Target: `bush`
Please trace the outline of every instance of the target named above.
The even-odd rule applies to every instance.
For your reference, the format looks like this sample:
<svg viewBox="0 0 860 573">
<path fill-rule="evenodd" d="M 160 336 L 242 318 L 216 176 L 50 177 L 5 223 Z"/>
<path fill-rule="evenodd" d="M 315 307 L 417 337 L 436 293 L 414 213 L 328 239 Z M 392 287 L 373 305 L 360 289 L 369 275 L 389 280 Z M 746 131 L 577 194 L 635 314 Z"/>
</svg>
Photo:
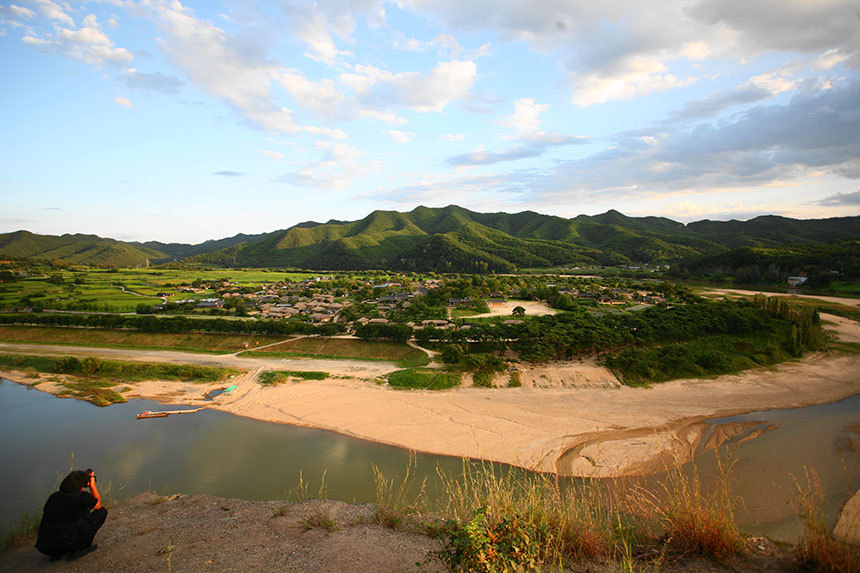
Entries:
<svg viewBox="0 0 860 573">
<path fill-rule="evenodd" d="M 512 388 L 517 387 L 521 387 L 522 385 L 519 372 L 515 371 L 509 373 L 508 387 Z"/>
<path fill-rule="evenodd" d="M 489 372 L 475 372 L 473 375 L 473 385 L 476 387 L 490 388 L 492 385 L 493 373 Z"/>
<path fill-rule="evenodd" d="M 322 380 L 328 378 L 328 373 L 317 371 L 268 371 L 261 374 L 258 380 L 261 385 L 268 386 L 273 386 L 287 381 L 292 378 L 296 378 L 306 380 Z"/>
<path fill-rule="evenodd" d="M 460 375 L 455 373 L 448 373 L 431 370 L 415 369 L 407 369 L 393 372 L 389 375 L 388 380 L 389 385 L 396 388 L 439 390 L 454 387 L 460 384 Z"/>
</svg>

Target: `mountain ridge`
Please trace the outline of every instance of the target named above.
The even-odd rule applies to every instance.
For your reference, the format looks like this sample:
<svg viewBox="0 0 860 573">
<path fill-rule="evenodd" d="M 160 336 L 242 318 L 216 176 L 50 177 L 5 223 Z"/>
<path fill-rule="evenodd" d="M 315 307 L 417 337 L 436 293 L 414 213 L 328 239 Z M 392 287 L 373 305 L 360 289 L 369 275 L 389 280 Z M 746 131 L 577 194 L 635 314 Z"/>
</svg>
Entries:
<svg viewBox="0 0 860 573">
<path fill-rule="evenodd" d="M 663 217 L 631 217 L 614 210 L 594 216 L 582 215 L 570 218 L 541 214 L 534 211 L 482 213 L 454 205 L 438 208 L 419 206 L 408 212 L 377 210 L 356 221 L 303 222 L 288 228 L 260 234 L 241 234 L 196 244 L 148 242 L 126 242 L 86 234 L 40 235 L 23 230 L 0 235 L 0 255 L 15 258 L 32 258 L 98 266 L 138 266 L 176 261 L 227 267 L 289 267 L 319 270 L 357 270 L 378 269 L 453 272 L 509 272 L 520 268 L 539 267 L 649 263 L 672 264 L 717 257 L 739 247 L 772 248 L 790 244 L 821 243 L 860 237 L 860 216 L 805 220 L 767 215 L 744 221 L 699 221 L 686 224 Z"/>
</svg>

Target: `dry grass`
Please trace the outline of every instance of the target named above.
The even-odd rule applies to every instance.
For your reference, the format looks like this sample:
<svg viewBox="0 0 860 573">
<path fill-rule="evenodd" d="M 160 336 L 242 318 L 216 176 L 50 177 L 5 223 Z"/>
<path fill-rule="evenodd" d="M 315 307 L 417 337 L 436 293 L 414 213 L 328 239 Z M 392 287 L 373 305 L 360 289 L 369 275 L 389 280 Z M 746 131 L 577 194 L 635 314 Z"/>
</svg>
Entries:
<svg viewBox="0 0 860 573">
<path fill-rule="evenodd" d="M 678 464 L 668 469 L 666 480 L 653 492 L 637 487 L 627 494 L 632 506 L 637 508 L 642 514 L 659 522 L 661 540 L 669 550 L 683 554 L 693 554 L 719 560 L 734 556 L 743 549 L 743 537 L 738 528 L 734 513 L 740 499 L 730 492 L 729 479 L 734 463 L 728 454 L 725 458 L 717 456 L 717 468 L 716 485 L 709 491 L 704 491 L 695 465 L 685 468 Z"/>
<path fill-rule="evenodd" d="M 399 478 L 387 478 L 375 464 L 372 468 L 376 490 L 377 508 L 373 519 L 381 525 L 395 529 L 404 525 L 410 516 L 419 515 L 426 504 L 426 478 L 419 483 L 416 478 L 415 473 L 417 462 L 414 452 L 410 452 L 410 456 L 403 476 Z"/>
<path fill-rule="evenodd" d="M 431 509 L 448 519 L 438 528 L 446 546 L 438 556 L 451 570 L 488 571 L 514 569 L 563 569 L 583 560 L 609 560 L 624 570 L 658 569 L 665 560 L 692 555 L 720 561 L 737 555 L 743 548 L 743 540 L 734 518 L 735 500 L 727 486 L 732 464 L 723 462 L 718 486 L 705 492 L 695 471 L 677 465 L 657 488 L 646 489 L 638 479 L 616 480 L 570 480 L 551 475 L 535 475 L 517 469 L 464 461 L 461 474 L 454 476 L 439 473 L 443 491 L 441 506 Z"/>
<path fill-rule="evenodd" d="M 801 538 L 795 548 L 795 558 L 801 570 L 840 573 L 860 573 L 860 546 L 852 545 L 835 538 L 829 525 L 829 520 L 823 509 L 825 500 L 825 496 L 815 471 L 805 467 L 804 484 L 795 479 L 798 494 L 796 504 L 804 525 L 804 530 Z"/>
</svg>

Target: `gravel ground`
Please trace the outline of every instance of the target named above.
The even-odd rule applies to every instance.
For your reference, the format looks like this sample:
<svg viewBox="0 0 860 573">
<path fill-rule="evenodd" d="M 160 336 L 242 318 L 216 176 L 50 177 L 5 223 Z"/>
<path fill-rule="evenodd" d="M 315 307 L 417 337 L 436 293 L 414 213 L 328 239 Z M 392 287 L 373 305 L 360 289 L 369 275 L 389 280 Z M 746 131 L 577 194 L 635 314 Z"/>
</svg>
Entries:
<svg viewBox="0 0 860 573">
<path fill-rule="evenodd" d="M 439 542 L 423 535 L 384 527 L 373 522 L 374 504 L 352 505 L 341 502 L 313 500 L 296 504 L 279 501 L 248 501 L 218 498 L 206 495 L 162 497 L 150 492 L 139 495 L 110 510 L 107 521 L 96 536 L 97 550 L 74 561 L 63 560 L 52 562 L 33 548 L 32 543 L 11 549 L 0 556 L 0 571 L 104 572 L 119 571 L 152 572 L 209 572 L 262 571 L 306 572 L 384 572 L 417 571 L 416 563 L 425 561 L 428 551 L 440 549 Z M 335 524 L 333 532 L 323 527 L 307 528 L 305 522 L 324 515 Z M 426 571 L 445 571 L 437 561 L 424 566 Z"/>
</svg>

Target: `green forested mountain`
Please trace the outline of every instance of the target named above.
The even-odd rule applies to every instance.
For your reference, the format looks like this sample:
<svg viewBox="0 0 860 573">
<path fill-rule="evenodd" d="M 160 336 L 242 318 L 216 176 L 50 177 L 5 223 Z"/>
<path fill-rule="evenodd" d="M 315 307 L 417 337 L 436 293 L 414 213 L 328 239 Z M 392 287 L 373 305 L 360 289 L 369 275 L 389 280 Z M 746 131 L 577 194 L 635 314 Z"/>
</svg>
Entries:
<svg viewBox="0 0 860 573">
<path fill-rule="evenodd" d="M 633 218 L 612 210 L 597 216 L 580 216 L 570 219 L 527 211 L 519 213 L 478 213 L 456 206 L 442 208 L 419 207 L 410 212 L 376 211 L 361 220 L 350 222 L 331 221 L 325 224 L 305 224 L 269 234 L 260 240 L 237 244 L 225 249 L 196 256 L 190 260 L 208 264 L 251 266 L 278 265 L 317 269 L 351 269 L 384 268 L 421 271 L 502 272 L 527 267 L 685 262 L 722 254 L 738 246 L 771 246 L 808 241 L 828 241 L 848 237 L 860 237 L 860 217 L 805 221 L 767 216 L 744 222 L 720 222 L 704 221 L 687 225 L 665 218 L 653 217 Z"/>
<path fill-rule="evenodd" d="M 41 236 L 21 231 L 0 236 L 0 256 L 62 259 L 80 263 L 122 266 L 179 259 L 192 263 L 223 266 L 273 266 L 328 270 L 388 269 L 397 270 L 471 272 L 506 272 L 519 268 L 599 264 L 682 263 L 702 268 L 723 264 L 727 261 L 752 259 L 749 252 L 732 249 L 778 249 L 787 245 L 812 245 L 799 251 L 799 258 L 823 255 L 830 261 L 843 246 L 825 246 L 840 239 L 860 239 L 860 216 L 817 220 L 798 220 L 772 216 L 759 217 L 748 221 L 702 221 L 686 225 L 663 217 L 629 217 L 613 210 L 594 216 L 581 215 L 571 219 L 526 211 L 518 213 L 478 213 L 454 205 L 441 208 L 419 207 L 409 212 L 375 211 L 358 221 L 303 222 L 288 229 L 257 235 L 241 235 L 199 244 L 127 243 L 85 235 Z M 775 256 L 775 252 L 761 253 L 765 258 Z"/>
<path fill-rule="evenodd" d="M 60 260 L 68 263 L 98 266 L 132 267 L 146 265 L 148 261 L 154 263 L 171 259 L 168 255 L 156 250 L 94 235 L 76 234 L 67 234 L 59 236 L 39 235 L 26 231 L 18 231 L 0 235 L 0 256 L 15 258 L 28 258 L 46 260 Z"/>
<path fill-rule="evenodd" d="M 144 243 L 136 242 L 127 243 L 134 246 L 157 251 L 172 259 L 179 259 L 223 249 L 239 243 L 254 241 L 263 238 L 265 234 L 246 235 L 241 233 L 232 237 L 215 240 L 208 240 L 202 243 L 196 245 L 180 243 L 164 243 L 156 241 L 149 241 Z"/>
</svg>

